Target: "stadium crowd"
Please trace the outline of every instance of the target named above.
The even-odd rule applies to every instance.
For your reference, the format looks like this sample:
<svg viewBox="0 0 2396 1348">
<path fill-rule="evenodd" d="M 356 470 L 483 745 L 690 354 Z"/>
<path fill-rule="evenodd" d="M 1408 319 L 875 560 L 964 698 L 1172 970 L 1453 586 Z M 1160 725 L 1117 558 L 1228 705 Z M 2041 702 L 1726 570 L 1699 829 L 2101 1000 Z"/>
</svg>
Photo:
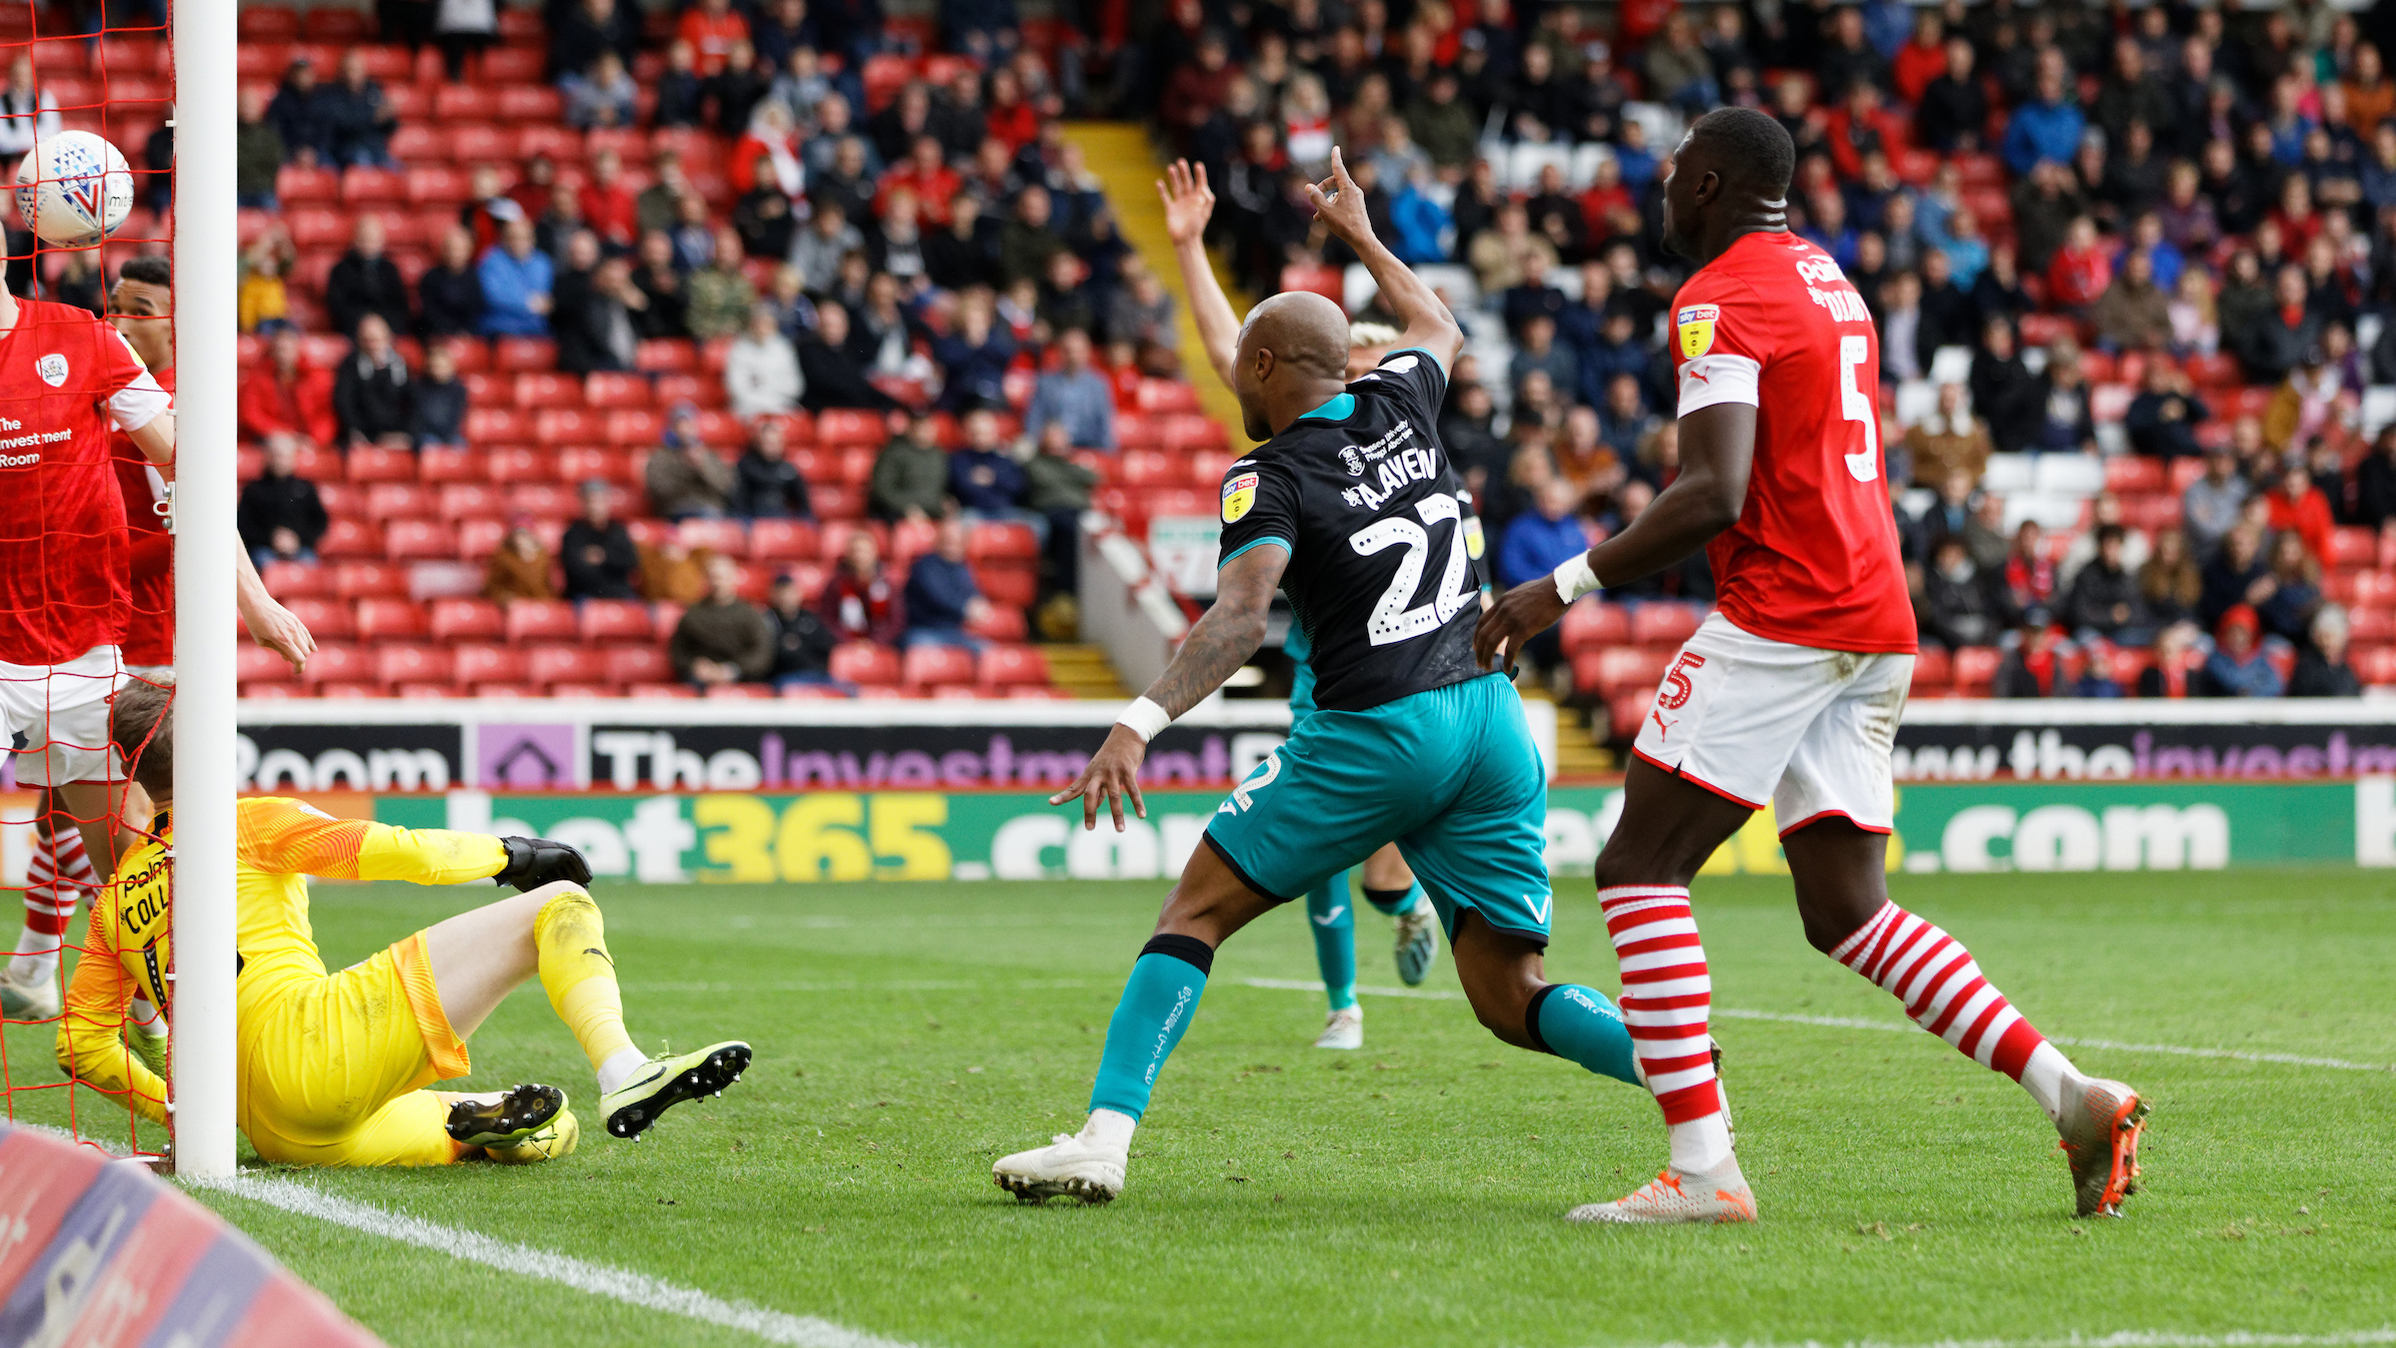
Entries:
<svg viewBox="0 0 2396 1348">
<path fill-rule="evenodd" d="M 2314 0 L 2262 11 L 2180 5 L 1639 4 L 1592 6 L 1313 0 L 1232 8 L 1186 0 L 1169 7 L 1154 108 L 1163 136 L 1222 186 L 1218 239 L 1251 290 L 1314 288 L 1378 319 L 1343 250 L 1315 227 L 1301 190 L 1340 144 L 1383 236 L 1441 288 L 1470 330 L 1440 430 L 1479 496 L 1502 582 L 1528 580 L 1637 515 L 1676 471 L 1667 309 L 1688 267 L 1658 250 L 1660 174 L 1686 119 L 1723 102 L 1758 107 L 1780 119 L 1800 149 L 1789 224 L 1833 255 L 1865 297 L 1881 331 L 1883 467 L 1925 637 L 1916 692 L 2107 696 L 2335 694 L 2396 679 L 2379 532 L 2396 516 L 2396 434 L 2365 442 L 2396 410 L 2365 409 L 2367 388 L 2396 380 L 2396 178 L 2396 85 L 2356 17 Z M 1677 641 L 1684 619 L 1584 612 L 1539 657 L 1635 725 L 1661 667 L 1610 647 L 1623 638 Z M 1608 598 L 1703 603 L 1711 585 L 1700 558 Z"/>
</svg>

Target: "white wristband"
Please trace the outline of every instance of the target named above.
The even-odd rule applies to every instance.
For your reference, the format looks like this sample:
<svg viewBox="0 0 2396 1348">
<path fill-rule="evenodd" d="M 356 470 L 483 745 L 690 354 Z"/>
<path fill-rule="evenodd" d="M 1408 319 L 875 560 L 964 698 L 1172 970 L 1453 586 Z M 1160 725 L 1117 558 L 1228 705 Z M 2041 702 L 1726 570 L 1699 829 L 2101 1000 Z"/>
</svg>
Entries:
<svg viewBox="0 0 2396 1348">
<path fill-rule="evenodd" d="M 1117 723 L 1131 729 L 1145 743 L 1153 739 L 1154 735 L 1171 724 L 1173 717 L 1163 708 L 1144 696 L 1130 703 L 1118 718 Z"/>
<path fill-rule="evenodd" d="M 1582 596 L 1599 590 L 1603 587 L 1588 562 L 1586 553 L 1577 553 L 1556 568 L 1551 574 L 1561 600 L 1569 605 Z"/>
</svg>

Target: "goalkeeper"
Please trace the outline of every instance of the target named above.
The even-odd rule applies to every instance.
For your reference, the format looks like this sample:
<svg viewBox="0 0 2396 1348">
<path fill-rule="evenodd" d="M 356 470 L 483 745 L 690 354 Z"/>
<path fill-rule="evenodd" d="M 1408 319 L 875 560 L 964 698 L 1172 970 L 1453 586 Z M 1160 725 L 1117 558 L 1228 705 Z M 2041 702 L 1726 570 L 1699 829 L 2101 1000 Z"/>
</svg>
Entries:
<svg viewBox="0 0 2396 1348">
<path fill-rule="evenodd" d="M 563 1091 L 539 1084 L 473 1096 L 422 1089 L 470 1071 L 466 1039 L 516 986 L 535 975 L 596 1069 L 608 1133 L 637 1138 L 667 1107 L 729 1086 L 751 1061 L 748 1044 L 731 1040 L 676 1057 L 645 1058 L 623 1027 L 620 993 L 582 856 L 554 842 L 336 820 L 297 800 L 247 797 L 238 803 L 237 1123 L 263 1159 L 282 1163 L 355 1166 L 448 1164 L 477 1152 L 519 1163 L 571 1152 L 579 1132 Z M 133 776 L 160 806 L 155 833 L 126 856 L 93 911 L 56 1046 L 62 1068 L 148 1119 L 167 1122 L 162 1064 L 142 1061 L 121 1039 L 126 1005 L 137 994 L 169 1007 L 173 688 L 131 683 L 115 695 L 113 739 Z M 327 974 L 310 932 L 307 875 L 452 885 L 489 877 L 527 892 L 439 922 L 338 973 Z"/>
</svg>

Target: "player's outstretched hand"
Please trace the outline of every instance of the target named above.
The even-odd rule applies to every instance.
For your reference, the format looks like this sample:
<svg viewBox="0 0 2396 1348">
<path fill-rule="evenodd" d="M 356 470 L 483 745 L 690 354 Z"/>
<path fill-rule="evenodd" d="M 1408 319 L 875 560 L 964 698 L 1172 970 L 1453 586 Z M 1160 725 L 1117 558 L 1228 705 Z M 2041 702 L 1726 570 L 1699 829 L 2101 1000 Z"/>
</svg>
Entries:
<svg viewBox="0 0 2396 1348">
<path fill-rule="evenodd" d="M 584 856 L 572 846 L 550 840 L 507 837 L 502 839 L 508 862 L 494 877 L 495 883 L 514 886 L 524 893 L 561 879 L 585 887 L 592 881 L 592 873 Z"/>
<path fill-rule="evenodd" d="M 261 591 L 240 604 L 242 620 L 257 644 L 274 651 L 288 661 L 295 671 L 302 670 L 307 660 L 315 653 L 316 643 L 305 625 L 285 607 Z"/>
<path fill-rule="evenodd" d="M 1518 658 L 1526 642 L 1559 620 L 1567 609 L 1552 578 L 1542 576 L 1513 587 L 1482 615 L 1473 640 L 1477 665 L 1488 670 L 1501 654 L 1508 661 Z"/>
<path fill-rule="evenodd" d="M 1306 189 L 1308 199 L 1326 226 L 1334 236 L 1351 243 L 1372 234 L 1363 193 L 1357 189 L 1345 168 L 1341 150 L 1335 145 L 1331 157 L 1332 175 L 1318 184 L 1309 184 Z"/>
<path fill-rule="evenodd" d="M 1144 760 L 1146 745 L 1132 729 L 1118 723 L 1098 752 L 1069 786 L 1049 799 L 1052 805 L 1061 805 L 1080 797 L 1083 803 L 1086 830 L 1095 829 L 1098 808 L 1103 801 L 1109 808 L 1117 833 L 1125 830 L 1124 802 L 1128 799 L 1138 817 L 1145 819 L 1145 804 L 1139 788 L 1139 770 Z"/>
<path fill-rule="evenodd" d="M 1168 166 L 1165 179 L 1158 181 L 1158 189 L 1165 208 L 1169 240 L 1175 247 L 1201 239 L 1216 200 L 1208 185 L 1207 173 L 1203 163 L 1193 167 L 1187 159 L 1181 159 Z"/>
</svg>

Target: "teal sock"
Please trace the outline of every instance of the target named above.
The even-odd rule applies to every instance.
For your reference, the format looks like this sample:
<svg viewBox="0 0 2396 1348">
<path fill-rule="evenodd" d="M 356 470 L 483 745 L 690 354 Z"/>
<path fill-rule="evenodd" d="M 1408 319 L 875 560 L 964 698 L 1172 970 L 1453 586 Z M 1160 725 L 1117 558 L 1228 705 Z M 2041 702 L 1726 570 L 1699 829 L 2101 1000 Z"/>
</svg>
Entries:
<svg viewBox="0 0 2396 1348">
<path fill-rule="evenodd" d="M 1091 1109 L 1112 1109 L 1137 1121 L 1144 1113 L 1158 1072 L 1185 1033 L 1204 989 L 1214 950 L 1195 938 L 1177 935 L 1151 937 L 1136 963 L 1112 1018 L 1091 1100 Z"/>
<path fill-rule="evenodd" d="M 1424 897 L 1424 891 L 1418 879 L 1405 890 L 1384 890 L 1365 887 L 1363 891 L 1365 899 L 1381 913 L 1394 917 L 1412 910 Z"/>
<path fill-rule="evenodd" d="M 1343 869 L 1306 895 L 1306 904 L 1319 967 L 1332 1011 L 1355 1006 L 1354 908 L 1350 899 L 1349 872 Z"/>
<path fill-rule="evenodd" d="M 1574 1062 L 1592 1072 L 1630 1084 L 1639 1084 L 1634 1068 L 1632 1042 L 1620 1012 L 1603 993 L 1580 985 L 1552 984 L 1541 989 L 1531 1000 L 1526 1027 L 1537 1048 Z"/>
</svg>

